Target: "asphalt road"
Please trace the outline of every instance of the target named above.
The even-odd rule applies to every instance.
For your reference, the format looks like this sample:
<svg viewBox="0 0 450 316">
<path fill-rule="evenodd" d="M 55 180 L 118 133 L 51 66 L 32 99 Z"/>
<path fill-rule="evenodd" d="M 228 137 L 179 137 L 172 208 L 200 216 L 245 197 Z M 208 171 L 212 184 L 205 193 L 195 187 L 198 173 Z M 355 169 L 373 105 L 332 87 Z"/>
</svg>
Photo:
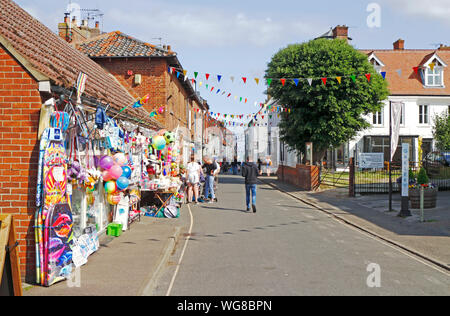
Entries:
<svg viewBox="0 0 450 316">
<path fill-rule="evenodd" d="M 192 213 L 192 232 L 180 240 L 167 268 L 160 278 L 153 295 L 194 296 L 269 296 L 326 295 L 450 295 L 450 275 L 402 251 L 363 233 L 266 185 L 258 185 L 257 214 L 246 212 L 243 179 L 238 176 L 222 176 L 218 195 L 219 203 L 185 207 L 183 211 Z"/>
</svg>

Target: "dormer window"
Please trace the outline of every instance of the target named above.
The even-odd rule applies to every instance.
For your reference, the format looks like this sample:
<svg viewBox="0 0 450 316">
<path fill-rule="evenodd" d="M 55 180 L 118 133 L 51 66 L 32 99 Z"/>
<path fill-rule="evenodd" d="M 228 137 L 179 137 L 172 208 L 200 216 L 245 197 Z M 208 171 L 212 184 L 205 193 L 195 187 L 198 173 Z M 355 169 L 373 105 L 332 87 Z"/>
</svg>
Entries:
<svg viewBox="0 0 450 316">
<path fill-rule="evenodd" d="M 435 86 L 439 87 L 443 86 L 443 70 L 442 66 L 437 66 L 437 65 L 432 68 L 434 69 L 429 68 L 429 67 L 425 69 L 425 74 L 426 86 Z"/>
<path fill-rule="evenodd" d="M 377 57 L 373 52 L 369 57 L 369 61 L 373 66 L 375 70 L 379 73 L 381 73 L 383 67 L 385 67 L 385 66 Z"/>
<path fill-rule="evenodd" d="M 445 83 L 444 82 L 444 68 L 447 66 L 437 54 L 434 54 L 422 67 L 424 77 L 423 78 L 425 87 L 444 87 Z"/>
</svg>

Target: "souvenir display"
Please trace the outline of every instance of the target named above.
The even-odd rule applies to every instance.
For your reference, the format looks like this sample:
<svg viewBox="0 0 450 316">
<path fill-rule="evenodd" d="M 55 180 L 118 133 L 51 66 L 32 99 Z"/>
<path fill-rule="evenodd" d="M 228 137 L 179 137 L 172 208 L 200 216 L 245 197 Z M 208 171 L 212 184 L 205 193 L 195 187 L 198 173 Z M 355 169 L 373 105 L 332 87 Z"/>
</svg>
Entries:
<svg viewBox="0 0 450 316">
<path fill-rule="evenodd" d="M 125 232 L 135 220 L 140 220 L 142 192 L 154 191 L 155 195 L 150 203 L 156 205 L 161 217 L 176 218 L 179 214 L 178 196 L 181 183 L 179 176 L 179 165 L 176 159 L 177 148 L 176 133 L 167 130 L 151 131 L 129 122 L 109 117 L 107 107 L 99 106 L 89 112 L 81 104 L 73 105 L 71 101 L 58 103 L 53 99 L 42 106 L 40 121 L 40 140 L 35 219 L 36 279 L 39 285 L 49 286 L 70 277 L 73 266 L 79 267 L 88 263 L 88 256 L 98 249 L 98 234 L 107 233 L 113 236 L 121 236 L 116 227 Z M 159 106 L 153 113 L 162 114 L 165 110 L 164 106 Z M 137 102 L 140 106 L 149 100 L 147 96 Z M 62 104 L 66 108 L 62 112 Z"/>
</svg>

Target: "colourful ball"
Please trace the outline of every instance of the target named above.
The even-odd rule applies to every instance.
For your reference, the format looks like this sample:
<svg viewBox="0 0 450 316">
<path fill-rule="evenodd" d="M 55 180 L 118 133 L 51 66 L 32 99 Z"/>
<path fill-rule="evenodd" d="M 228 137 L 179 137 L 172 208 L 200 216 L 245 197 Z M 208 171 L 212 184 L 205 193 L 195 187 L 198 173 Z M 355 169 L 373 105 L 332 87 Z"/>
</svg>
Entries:
<svg viewBox="0 0 450 316">
<path fill-rule="evenodd" d="M 118 153 L 113 156 L 113 158 L 114 162 L 120 166 L 122 166 L 126 164 L 128 160 L 127 159 L 124 153 Z"/>
<path fill-rule="evenodd" d="M 166 132 L 164 135 L 164 137 L 166 141 L 167 144 L 170 144 L 175 142 L 175 137 L 174 133 L 170 132 Z"/>
<path fill-rule="evenodd" d="M 152 140 L 152 145 L 155 150 L 162 150 L 164 149 L 166 145 L 166 141 L 164 137 L 160 136 L 154 136 Z"/>
<path fill-rule="evenodd" d="M 105 170 L 109 170 L 114 164 L 114 161 L 112 157 L 108 156 L 103 156 L 100 161 L 99 164 L 100 167 Z"/>
<path fill-rule="evenodd" d="M 122 176 L 127 178 L 129 179 L 131 177 L 132 173 L 132 171 L 130 167 L 128 166 L 122 166 L 123 173 Z"/>
<path fill-rule="evenodd" d="M 107 202 L 112 205 L 116 205 L 120 203 L 121 198 L 120 194 L 108 194 L 107 197 Z"/>
<path fill-rule="evenodd" d="M 121 177 L 123 172 L 123 170 L 121 166 L 117 165 L 114 165 L 110 168 L 109 173 L 113 180 L 114 178 L 115 180 Z"/>
<path fill-rule="evenodd" d="M 105 190 L 108 194 L 112 194 L 112 193 L 116 192 L 117 188 L 116 186 L 116 182 L 112 181 L 109 181 L 105 183 Z"/>
<path fill-rule="evenodd" d="M 128 179 L 124 177 L 119 177 L 121 178 L 117 179 L 116 184 L 118 189 L 122 191 L 123 190 L 127 189 L 129 185 L 129 181 Z"/>
</svg>

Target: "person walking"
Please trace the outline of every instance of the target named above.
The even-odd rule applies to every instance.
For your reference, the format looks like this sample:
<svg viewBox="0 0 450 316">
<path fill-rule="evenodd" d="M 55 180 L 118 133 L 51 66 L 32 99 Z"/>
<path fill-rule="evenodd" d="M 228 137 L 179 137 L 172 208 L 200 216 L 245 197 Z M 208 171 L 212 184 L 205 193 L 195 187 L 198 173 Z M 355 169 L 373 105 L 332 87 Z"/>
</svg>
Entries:
<svg viewBox="0 0 450 316">
<path fill-rule="evenodd" d="M 272 162 L 269 155 L 268 157 L 267 155 L 266 160 L 266 172 L 268 177 L 270 177 L 271 173 L 271 170 Z"/>
<path fill-rule="evenodd" d="M 194 195 L 195 201 L 195 203 L 198 204 L 199 189 L 200 181 L 200 176 L 202 172 L 202 169 L 199 163 L 196 162 L 194 156 L 191 156 L 191 160 L 186 169 L 187 171 L 187 175 L 186 175 L 188 187 L 187 197 L 188 203 L 192 202 Z"/>
<path fill-rule="evenodd" d="M 257 177 L 262 174 L 262 171 L 259 171 L 257 166 L 249 156 L 246 163 L 245 161 L 242 167 L 242 175 L 245 179 L 246 199 L 247 211 L 250 211 L 250 202 L 254 214 L 256 212 L 256 199 Z M 252 197 L 252 201 L 250 201 L 250 194 Z"/>
<path fill-rule="evenodd" d="M 205 171 L 205 199 L 208 199 L 210 194 L 211 194 L 211 198 L 208 203 L 213 203 L 215 200 L 217 203 L 217 199 L 215 196 L 214 188 L 214 184 L 215 178 L 220 169 L 218 166 L 218 164 L 208 157 L 204 157 L 204 164 L 202 167 Z"/>
<path fill-rule="evenodd" d="M 237 157 L 235 156 L 233 161 L 232 163 L 232 167 L 233 175 L 237 175 L 238 165 Z"/>
</svg>

